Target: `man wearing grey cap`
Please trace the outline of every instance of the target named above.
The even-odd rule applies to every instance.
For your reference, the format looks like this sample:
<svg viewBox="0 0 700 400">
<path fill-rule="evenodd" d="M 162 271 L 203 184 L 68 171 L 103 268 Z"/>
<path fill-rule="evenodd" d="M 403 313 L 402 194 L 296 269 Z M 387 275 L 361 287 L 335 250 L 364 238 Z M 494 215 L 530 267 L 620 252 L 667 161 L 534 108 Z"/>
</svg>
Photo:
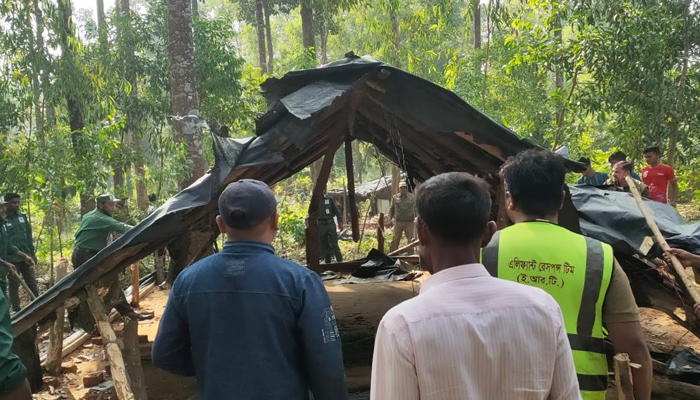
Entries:
<svg viewBox="0 0 700 400">
<path fill-rule="evenodd" d="M 158 368 L 180 375 L 197 377 L 198 398 L 204 400 L 246 399 L 287 400 L 308 400 L 311 394 L 318 400 L 347 399 L 340 338 L 330 301 L 320 277 L 310 270 L 290 261 L 276 257 L 272 243 L 279 229 L 277 202 L 272 192 L 262 181 L 244 179 L 231 184 L 222 192 L 218 203 L 220 215 L 215 218 L 221 232 L 227 234 L 227 241 L 221 252 L 201 260 L 184 270 L 174 282 L 152 350 L 153 362 Z"/>
</svg>

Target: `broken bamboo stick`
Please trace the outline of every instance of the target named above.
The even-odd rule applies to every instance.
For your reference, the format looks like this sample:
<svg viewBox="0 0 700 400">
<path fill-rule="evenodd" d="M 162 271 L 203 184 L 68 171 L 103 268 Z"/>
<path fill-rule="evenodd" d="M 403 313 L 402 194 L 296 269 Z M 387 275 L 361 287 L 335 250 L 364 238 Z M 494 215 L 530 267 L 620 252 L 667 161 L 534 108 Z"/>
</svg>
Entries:
<svg viewBox="0 0 700 400">
<path fill-rule="evenodd" d="M 650 212 L 644 203 L 640 194 L 632 178 L 627 175 L 626 180 L 632 194 L 641 212 L 654 235 L 658 244 L 671 260 L 673 269 L 690 296 L 695 303 L 700 303 L 700 294 L 694 286 L 693 279 L 686 273 L 685 269 L 675 255 L 670 251 L 670 247 L 663 236 Z"/>
<path fill-rule="evenodd" d="M 49 333 L 49 348 L 47 353 L 46 364 L 45 368 L 48 374 L 55 376 L 59 376 L 61 372 L 61 367 L 63 347 L 63 337 L 65 318 L 65 306 L 61 305 L 56 311 L 56 319 L 53 324 Z M 67 265 L 61 262 L 56 270 L 56 282 L 60 281 L 67 273 Z"/>
<path fill-rule="evenodd" d="M 12 276 L 19 281 L 21 285 L 27 293 L 28 296 L 31 302 L 37 297 L 30 289 L 26 283 L 18 273 L 15 265 L 0 259 L 0 263 L 4 264 L 7 268 Z"/>
<path fill-rule="evenodd" d="M 124 362 L 121 351 L 117 343 L 117 337 L 111 325 L 104 305 L 98 295 L 96 286 L 91 285 L 86 286 L 87 296 L 87 302 L 100 332 L 109 361 L 117 395 L 120 400 L 136 400 L 129 383 Z"/>
<path fill-rule="evenodd" d="M 617 384 L 617 388 L 618 400 L 634 400 L 633 380 L 631 371 L 629 354 L 625 353 L 620 353 L 613 356 L 615 377 Z"/>
<path fill-rule="evenodd" d="M 415 240 L 409 244 L 387 254 L 389 256 L 394 256 L 400 254 L 405 251 L 411 249 L 419 244 L 419 240 Z"/>
</svg>

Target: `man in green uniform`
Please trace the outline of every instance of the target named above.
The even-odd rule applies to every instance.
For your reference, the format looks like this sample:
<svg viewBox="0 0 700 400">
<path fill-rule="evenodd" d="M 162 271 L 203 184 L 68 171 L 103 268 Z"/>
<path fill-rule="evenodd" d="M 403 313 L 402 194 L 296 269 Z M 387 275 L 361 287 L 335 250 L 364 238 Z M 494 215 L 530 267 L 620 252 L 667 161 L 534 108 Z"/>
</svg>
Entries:
<svg viewBox="0 0 700 400">
<path fill-rule="evenodd" d="M 326 263 L 330 263 L 334 256 L 338 263 L 343 261 L 342 255 L 338 243 L 337 226 L 334 217 L 338 219 L 338 225 L 342 224 L 342 217 L 333 200 L 324 193 L 324 195 L 318 210 L 318 228 L 320 244 L 320 253 L 323 257 Z"/>
<path fill-rule="evenodd" d="M 482 262 L 493 276 L 540 288 L 553 296 L 561 308 L 572 352 L 583 400 L 605 400 L 608 371 L 604 339 L 607 333 L 616 353 L 628 353 L 632 361 L 642 366 L 633 370 L 634 388 L 634 399 L 650 400 L 652 376 L 651 360 L 646 344 L 638 310 L 626 275 L 614 258 L 612 249 L 609 245 L 572 232 L 558 225 L 558 213 L 564 201 L 565 168 L 560 159 L 551 152 L 543 150 L 528 150 L 505 162 L 501 172 L 504 181 L 506 210 L 509 217 L 515 224 L 498 232 L 484 249 Z"/>
<path fill-rule="evenodd" d="M 103 194 L 97 197 L 97 205 L 96 209 L 85 214 L 82 218 L 80 226 L 75 235 L 75 246 L 72 257 L 73 267 L 76 269 L 108 245 L 108 239 L 110 234 L 114 232 L 119 234 L 123 234 L 133 226 L 117 221 L 113 216 L 116 206 L 117 199 L 111 194 Z"/>
<path fill-rule="evenodd" d="M 12 257 L 16 257 L 24 262 L 32 268 L 34 265 L 34 260 L 28 255 L 22 252 L 10 242 L 5 219 L 6 211 L 6 205 L 4 200 L 0 198 L 0 260 L 7 262 Z M 9 273 L 8 268 L 4 263 L 0 263 L 0 288 L 6 298 L 7 296 L 7 276 Z"/>
<path fill-rule="evenodd" d="M 29 384 L 26 378 L 27 374 L 27 370 L 18 357 L 12 352 L 13 342 L 13 336 L 8 303 L 4 296 L 0 294 L 0 399 L 15 400 L 31 400 L 32 396 Z M 5 202 L 1 198 L 0 202 Z"/>
<path fill-rule="evenodd" d="M 394 251 L 398 249 L 399 245 L 404 233 L 409 244 L 413 241 L 415 226 L 415 202 L 414 195 L 408 192 L 407 183 L 403 181 L 399 183 L 399 193 L 394 196 L 390 207 L 389 218 L 393 221 L 394 227 L 394 235 L 390 247 L 390 251 Z"/>
<path fill-rule="evenodd" d="M 15 193 L 7 193 L 4 197 L 6 204 L 6 227 L 10 243 L 16 247 L 22 252 L 33 258 L 36 264 L 36 257 L 33 242 L 31 225 L 26 214 L 20 211 L 20 195 Z M 28 264 L 20 257 L 16 255 L 8 255 L 7 261 L 15 265 L 18 273 L 22 276 L 27 285 L 34 295 L 38 296 L 39 292 L 34 268 Z M 14 312 L 19 311 L 21 307 L 19 293 L 20 281 L 14 275 L 10 274 L 8 278 L 9 284 L 9 293 L 10 303 Z"/>
<path fill-rule="evenodd" d="M 115 233 L 122 234 L 129 230 L 132 226 L 118 221 L 112 216 L 115 210 L 118 199 L 112 194 L 102 194 L 97 197 L 97 205 L 96 209 L 84 215 L 79 228 L 75 235 L 75 245 L 72 256 L 73 268 L 77 269 L 108 245 L 109 234 Z M 107 289 L 107 293 L 101 297 L 108 310 L 115 308 L 121 315 L 140 320 L 152 318 L 152 314 L 144 314 L 136 313 L 126 300 L 117 275 L 111 275 L 98 284 Z M 96 333 L 95 323 L 89 310 L 85 303 L 81 303 L 78 307 L 69 311 L 69 318 L 72 324 L 78 326 L 89 333 Z"/>
</svg>

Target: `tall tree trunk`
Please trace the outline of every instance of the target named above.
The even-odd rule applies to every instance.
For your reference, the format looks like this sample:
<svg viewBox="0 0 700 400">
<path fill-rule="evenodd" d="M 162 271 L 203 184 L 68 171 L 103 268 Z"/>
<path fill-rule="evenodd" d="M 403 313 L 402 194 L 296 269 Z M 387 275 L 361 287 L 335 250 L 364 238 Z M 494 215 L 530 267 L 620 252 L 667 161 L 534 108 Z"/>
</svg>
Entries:
<svg viewBox="0 0 700 400">
<path fill-rule="evenodd" d="M 59 36 L 63 62 L 63 68 L 67 68 L 71 71 L 80 70 L 75 64 L 73 50 L 70 44 L 72 38 L 74 38 L 74 28 L 72 24 L 72 12 L 70 0 L 58 0 L 58 9 L 62 16 Z M 67 106 L 69 113 L 69 124 L 71 131 L 71 138 L 74 156 L 78 160 L 85 158 L 87 152 L 86 147 L 83 142 L 83 130 L 85 126 L 84 118 L 79 101 L 74 96 L 70 91 L 66 95 Z M 95 205 L 92 191 L 93 189 L 91 182 L 86 182 L 85 188 L 80 194 L 81 216 L 93 209 Z"/>
<path fill-rule="evenodd" d="M 399 5 L 397 0 L 395 5 L 390 9 L 390 18 L 392 25 L 392 36 L 391 40 L 393 45 L 394 53 L 394 64 L 397 68 L 401 68 L 400 41 L 400 25 L 398 15 L 398 9 Z"/>
<path fill-rule="evenodd" d="M 265 31 L 263 11 L 263 0 L 255 0 L 255 17 L 256 21 L 257 41 L 258 47 L 259 63 L 261 70 L 263 74 L 267 73 L 266 48 L 265 35 Z"/>
<path fill-rule="evenodd" d="M 493 0 L 489 0 L 487 8 L 487 17 L 486 21 L 487 25 L 487 30 L 486 53 L 483 68 L 484 73 L 483 73 L 482 96 L 482 110 L 486 112 L 486 95 L 488 83 L 488 71 L 490 59 L 490 43 L 492 31 L 492 4 Z"/>
<path fill-rule="evenodd" d="M 45 130 L 44 121 L 44 114 L 42 102 L 43 86 L 45 76 L 42 72 L 41 76 L 38 74 L 32 74 L 33 98 L 33 105 L 35 112 L 35 122 L 37 135 L 42 148 L 46 148 Z M 43 35 L 44 25 L 42 12 L 40 8 L 38 0 L 33 0 L 34 14 L 34 18 L 36 27 L 34 37 L 35 37 L 33 50 L 34 56 L 34 67 L 38 70 L 46 71 L 48 68 L 41 68 L 41 65 L 46 63 Z"/>
<path fill-rule="evenodd" d="M 271 0 L 263 0 L 264 12 L 266 34 L 267 48 L 268 53 L 267 62 L 267 71 L 271 76 L 274 72 L 274 56 L 272 39 L 270 18 L 271 14 L 269 2 Z"/>
<path fill-rule="evenodd" d="M 563 128 L 565 111 L 564 108 L 566 106 L 563 100 L 564 92 L 565 88 L 564 83 L 564 77 L 562 73 L 562 68 L 560 65 L 555 67 L 555 85 L 557 94 L 556 111 L 557 118 L 555 119 L 556 127 L 556 132 L 558 133 L 562 132 Z M 562 23 L 560 14 L 558 11 L 554 17 L 553 27 L 555 38 L 559 50 L 561 50 L 563 46 Z M 554 146 L 558 146 L 559 138 L 559 134 L 557 134 L 554 141 Z M 551 150 L 557 150 L 555 147 Z"/>
<path fill-rule="evenodd" d="M 677 143 L 679 134 L 680 120 L 682 118 L 685 87 L 688 73 L 689 59 L 690 55 L 691 39 L 690 33 L 691 19 L 690 9 L 692 0 L 686 0 L 684 10 L 685 25 L 684 28 L 684 46 L 679 83 L 678 97 L 675 116 L 671 118 L 671 135 L 670 133 L 667 155 L 667 162 L 671 167 L 675 167 L 675 160 L 677 149 Z"/>
<path fill-rule="evenodd" d="M 320 38 L 321 64 L 324 65 L 328 63 L 327 50 L 328 28 L 326 19 L 328 15 L 325 11 L 324 13 L 320 14 L 319 21 Z"/>
<path fill-rule="evenodd" d="M 473 28 L 474 42 L 474 49 L 481 49 L 481 19 L 480 0 L 472 0 L 472 7 L 474 22 Z"/>
<path fill-rule="evenodd" d="M 108 51 L 108 32 L 106 22 L 104 7 L 104 0 L 96 0 L 98 32 L 98 41 L 101 53 L 106 55 Z"/>
<path fill-rule="evenodd" d="M 144 155 L 140 132 L 141 122 L 138 118 L 139 99 L 138 96 L 138 81 L 136 72 L 134 68 L 134 52 L 135 54 L 132 26 L 130 6 L 130 0 L 121 0 L 120 11 L 124 19 L 124 32 L 121 32 L 125 46 L 124 51 L 124 58 L 126 70 L 124 74 L 131 87 L 127 103 L 126 128 L 125 137 L 131 138 L 131 143 L 137 150 L 133 161 L 133 165 L 136 177 L 136 195 L 138 208 L 144 212 L 148 207 L 148 196 L 145 181 L 145 168 L 143 164 Z M 131 191 L 131 185 L 128 190 Z"/>
<path fill-rule="evenodd" d="M 311 0 L 302 0 L 301 8 L 302 32 L 303 46 L 309 57 L 315 61 L 316 52 L 315 38 L 313 20 L 313 11 L 311 3 Z"/>
<path fill-rule="evenodd" d="M 191 4 L 192 10 L 192 16 L 193 18 L 197 18 L 198 16 L 198 0 L 191 0 L 192 6 Z"/>
<path fill-rule="evenodd" d="M 199 105 L 194 65 L 194 45 L 193 40 L 191 0 L 167 0 L 168 37 L 169 41 L 168 52 L 170 68 L 171 93 L 174 119 L 173 124 L 173 131 L 176 142 L 183 143 L 187 146 L 187 161 L 191 168 L 189 175 L 180 182 L 181 189 L 187 187 L 206 172 L 206 162 L 203 155 L 202 136 L 201 130 L 196 126 L 196 121 L 190 116 L 199 117 Z"/>
</svg>

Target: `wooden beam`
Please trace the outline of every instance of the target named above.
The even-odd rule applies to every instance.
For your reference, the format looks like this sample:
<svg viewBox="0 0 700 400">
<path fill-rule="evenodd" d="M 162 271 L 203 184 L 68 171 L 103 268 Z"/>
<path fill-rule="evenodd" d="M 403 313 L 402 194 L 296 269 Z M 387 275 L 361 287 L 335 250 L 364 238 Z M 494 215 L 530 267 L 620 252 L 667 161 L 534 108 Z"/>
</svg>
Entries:
<svg viewBox="0 0 700 400">
<path fill-rule="evenodd" d="M 104 305 L 98 295 L 97 288 L 91 284 L 86 286 L 87 296 L 87 302 L 102 338 L 103 342 L 110 364 L 112 375 L 119 400 L 136 400 L 129 383 L 122 354 L 117 342 L 117 337 L 111 325 Z"/>
<path fill-rule="evenodd" d="M 335 153 L 343 142 L 344 136 L 339 135 L 337 139 L 330 142 L 325 154 L 319 175 L 313 189 L 309 207 L 306 232 L 305 236 L 306 240 L 306 253 L 307 266 L 316 272 L 320 273 L 319 254 L 318 211 L 320 202 L 327 185 L 327 183 L 333 163 Z"/>
<path fill-rule="evenodd" d="M 409 244 L 398 249 L 386 255 L 391 256 L 395 256 L 402 253 L 403 252 L 409 250 L 418 245 L 420 244 L 419 240 L 415 240 Z"/>
<path fill-rule="evenodd" d="M 619 353 L 614 356 L 614 369 L 617 386 L 617 390 L 618 400 L 634 400 L 634 394 L 632 376 L 630 364 L 630 359 L 628 353 Z"/>
<path fill-rule="evenodd" d="M 56 319 L 53 324 L 49 333 L 49 349 L 48 349 L 45 369 L 49 375 L 58 376 L 61 374 L 61 368 L 63 348 L 63 337 L 65 318 L 65 307 L 61 306 L 56 311 Z M 56 269 L 56 283 L 66 276 L 67 272 L 67 264 L 60 262 Z"/>
<path fill-rule="evenodd" d="M 132 285 L 132 300 L 130 304 L 134 307 L 139 308 L 140 298 L 139 288 L 140 286 L 139 282 L 140 280 L 140 262 L 136 262 L 131 265 Z"/>
<path fill-rule="evenodd" d="M 345 150 L 346 166 L 348 185 L 348 202 L 352 231 L 352 237 L 354 242 L 358 242 L 360 239 L 359 216 L 356 199 L 354 176 L 354 170 L 352 148 L 352 139 L 348 138 L 345 142 Z"/>
<path fill-rule="evenodd" d="M 146 386 L 141 359 L 141 354 L 139 337 L 138 332 L 138 321 L 127 317 L 126 316 L 123 333 L 124 351 L 125 366 L 130 378 L 131 386 L 136 400 L 147 400 Z"/>
</svg>

